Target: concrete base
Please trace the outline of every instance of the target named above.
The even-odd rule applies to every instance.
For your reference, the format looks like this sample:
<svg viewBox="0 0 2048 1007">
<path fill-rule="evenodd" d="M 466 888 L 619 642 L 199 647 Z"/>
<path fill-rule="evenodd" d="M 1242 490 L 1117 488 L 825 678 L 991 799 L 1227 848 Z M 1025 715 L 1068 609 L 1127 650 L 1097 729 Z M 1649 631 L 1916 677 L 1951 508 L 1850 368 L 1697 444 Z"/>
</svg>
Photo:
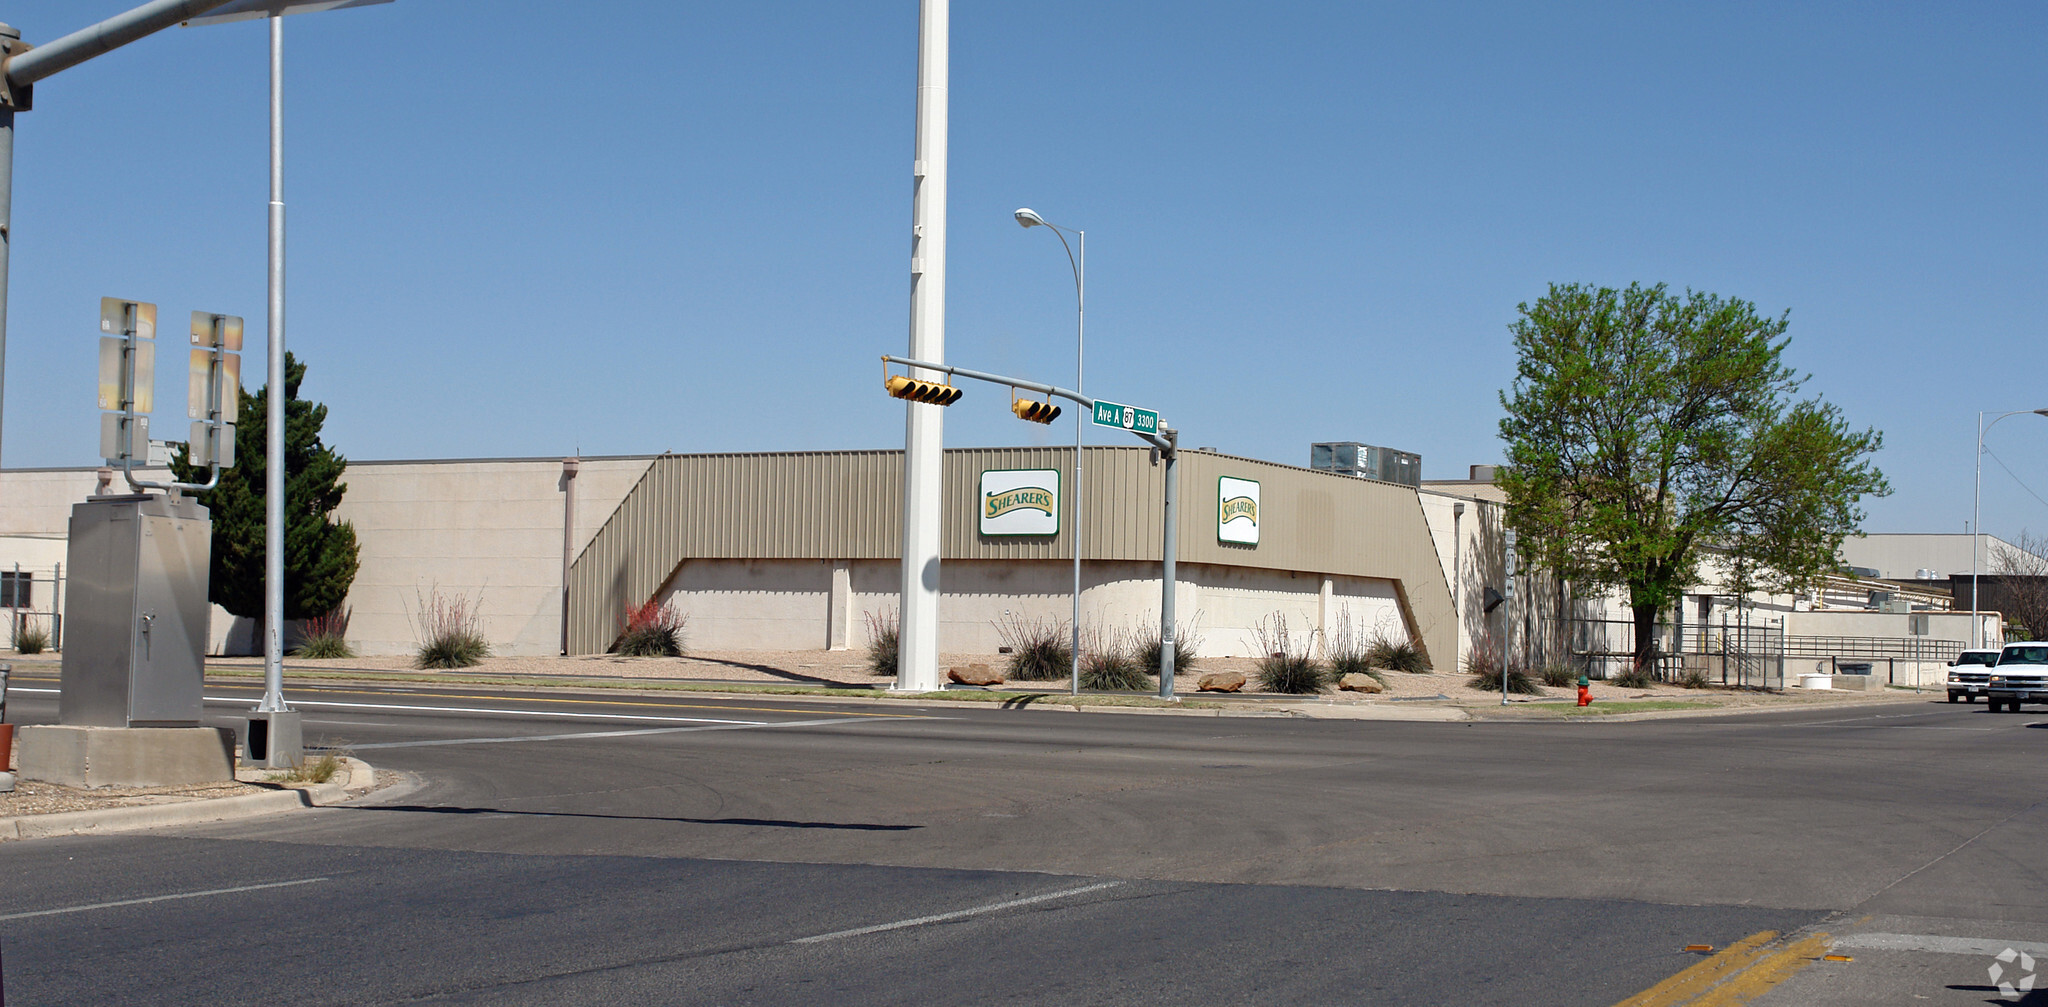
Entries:
<svg viewBox="0 0 2048 1007">
<path fill-rule="evenodd" d="M 234 780 L 234 731 L 223 728 L 121 728 L 59 725 L 20 727 L 20 774 L 23 779 L 77 787 L 127 787 L 172 786 Z"/>
<path fill-rule="evenodd" d="M 1883 679 L 1875 675 L 1851 675 L 1839 674 L 1832 676 L 1832 688 L 1838 690 L 1863 691 L 1881 691 L 1884 687 Z"/>
<path fill-rule="evenodd" d="M 16 777 L 14 773 L 10 772 L 0 772 L 0 793 L 13 792 L 16 788 Z"/>
<path fill-rule="evenodd" d="M 293 768 L 303 759 L 301 715 L 298 711 L 251 711 L 241 733 L 242 765 L 282 769 Z"/>
</svg>

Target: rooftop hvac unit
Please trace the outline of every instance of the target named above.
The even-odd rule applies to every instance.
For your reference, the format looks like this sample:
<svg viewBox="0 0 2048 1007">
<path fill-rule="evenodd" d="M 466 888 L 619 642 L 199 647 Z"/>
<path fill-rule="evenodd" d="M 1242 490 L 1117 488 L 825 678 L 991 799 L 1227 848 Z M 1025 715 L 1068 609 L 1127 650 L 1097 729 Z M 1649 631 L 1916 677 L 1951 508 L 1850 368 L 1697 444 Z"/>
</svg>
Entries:
<svg viewBox="0 0 2048 1007">
<path fill-rule="evenodd" d="M 1311 444 L 1310 468 L 1419 487 L 1421 458 L 1417 454 L 1355 442 L 1323 442 Z"/>
</svg>

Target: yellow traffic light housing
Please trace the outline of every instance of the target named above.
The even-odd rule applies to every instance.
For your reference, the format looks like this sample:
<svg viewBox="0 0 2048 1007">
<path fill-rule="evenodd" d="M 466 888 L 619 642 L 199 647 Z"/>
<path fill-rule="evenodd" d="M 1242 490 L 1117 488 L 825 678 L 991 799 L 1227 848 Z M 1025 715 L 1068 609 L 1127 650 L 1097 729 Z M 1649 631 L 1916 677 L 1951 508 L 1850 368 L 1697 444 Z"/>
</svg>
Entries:
<svg viewBox="0 0 2048 1007">
<path fill-rule="evenodd" d="M 915 379 L 900 375 L 886 377 L 885 386 L 890 396 L 915 402 L 947 406 L 958 400 L 962 394 L 962 390 L 952 385 Z"/>
<path fill-rule="evenodd" d="M 1044 424 L 1051 424 L 1061 413 L 1060 407 L 1051 403 L 1050 400 L 1043 402 L 1020 398 L 1013 398 L 1013 411 L 1018 417 L 1027 421 Z"/>
</svg>

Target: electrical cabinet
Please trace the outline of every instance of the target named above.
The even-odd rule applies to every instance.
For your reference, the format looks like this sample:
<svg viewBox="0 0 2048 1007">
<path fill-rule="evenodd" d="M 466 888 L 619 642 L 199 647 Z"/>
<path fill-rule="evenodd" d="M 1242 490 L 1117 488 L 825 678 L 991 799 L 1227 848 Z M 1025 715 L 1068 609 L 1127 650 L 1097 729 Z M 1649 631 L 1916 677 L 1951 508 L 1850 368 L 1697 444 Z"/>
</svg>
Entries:
<svg viewBox="0 0 2048 1007">
<path fill-rule="evenodd" d="M 201 718 L 204 653 L 209 633 L 210 520 L 207 511 L 190 498 L 152 494 L 92 497 L 74 507 L 70 520 L 65 599 L 68 626 L 62 656 L 59 720 L 63 725 L 120 727 L 198 727 Z"/>
</svg>

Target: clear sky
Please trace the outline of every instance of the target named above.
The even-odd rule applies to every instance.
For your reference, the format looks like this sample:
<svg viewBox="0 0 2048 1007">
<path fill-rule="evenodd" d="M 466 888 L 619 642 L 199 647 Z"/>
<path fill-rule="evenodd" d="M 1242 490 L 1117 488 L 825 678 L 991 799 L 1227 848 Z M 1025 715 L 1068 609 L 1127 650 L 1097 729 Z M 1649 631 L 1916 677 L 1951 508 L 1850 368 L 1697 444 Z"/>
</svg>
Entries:
<svg viewBox="0 0 2048 1007">
<path fill-rule="evenodd" d="M 2048 8 L 2037 4 L 1362 4 L 965 1 L 954 4 L 948 354 L 954 364 L 1072 384 L 1074 290 L 1057 240 L 1011 221 L 1018 205 L 1089 232 L 1088 392 L 1159 409 L 1192 446 L 1305 465 L 1311 440 L 1358 440 L 1421 453 L 1425 479 L 1498 460 L 1499 392 L 1514 373 L 1507 324 L 1551 282 L 1663 282 L 1745 299 L 1791 318 L 1789 359 L 1858 424 L 1881 428 L 1894 496 L 1870 503 L 1869 531 L 1962 531 L 1969 516 L 1976 411 L 2048 407 L 2041 362 L 2047 308 Z M 329 404 L 328 441 L 358 459 L 901 447 L 904 407 L 881 392 L 878 354 L 905 351 L 917 3 L 542 3 L 523 0 L 399 0 L 285 21 L 290 345 L 311 368 L 305 394 Z M 4 452 L 8 467 L 95 464 L 95 312 L 103 294 L 159 302 L 173 338 L 192 309 L 244 314 L 259 346 L 264 310 L 267 28 L 252 22 L 170 30 L 45 80 L 18 123 Z M 2048 418 L 2016 416 L 1986 438 L 1984 528 L 2048 532 Z M 945 420 L 949 446 L 1072 442 L 1068 419 L 1050 430 L 1013 419 L 1003 389 L 972 385 Z M 130 7 L 130 0 L 19 4 L 7 16 L 34 43 Z M 159 438 L 182 428 L 183 383 L 174 365 L 158 384 Z"/>
</svg>

